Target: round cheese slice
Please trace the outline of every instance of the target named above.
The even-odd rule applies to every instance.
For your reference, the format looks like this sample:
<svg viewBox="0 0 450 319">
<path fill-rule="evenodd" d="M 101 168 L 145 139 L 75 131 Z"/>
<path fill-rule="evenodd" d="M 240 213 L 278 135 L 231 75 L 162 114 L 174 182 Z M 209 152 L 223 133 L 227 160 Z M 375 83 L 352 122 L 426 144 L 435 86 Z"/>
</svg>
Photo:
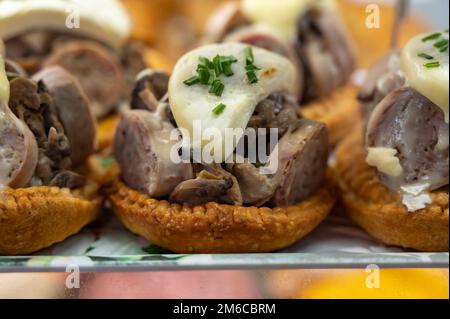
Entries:
<svg viewBox="0 0 450 319">
<path fill-rule="evenodd" d="M 314 7 L 334 7 L 334 0 L 242 0 L 242 10 L 245 16 L 253 22 L 261 24 L 266 24 L 276 29 L 289 39 L 293 39 L 296 36 L 297 20 L 302 13 L 309 8 Z"/>
<path fill-rule="evenodd" d="M 249 45 L 232 42 L 219 44 L 215 44 L 202 47 L 188 53 L 179 60 L 175 67 L 169 83 L 169 98 L 171 109 L 175 119 L 185 138 L 189 138 L 191 147 L 195 149 L 203 148 L 208 143 L 214 141 L 216 151 L 221 144 L 223 150 L 222 159 L 226 159 L 234 151 L 225 146 L 226 140 L 226 129 L 245 129 L 258 103 L 273 93 L 283 91 L 295 94 L 297 86 L 297 75 L 295 67 L 286 57 L 253 46 L 254 64 L 262 70 L 257 71 L 258 82 L 254 84 L 249 83 L 246 72 L 246 59 L 245 50 Z M 189 87 L 183 82 L 195 75 L 200 57 L 205 57 L 211 60 L 218 54 L 225 56 L 233 56 L 238 59 L 237 63 L 232 64 L 233 76 L 228 77 L 221 75 L 220 79 L 226 87 L 220 97 L 210 93 L 207 85 L 196 84 Z M 204 136 L 210 128 L 220 133 L 220 137 L 215 136 L 210 138 Z M 221 103 L 225 105 L 223 112 L 218 115 L 212 111 Z"/>
<path fill-rule="evenodd" d="M 92 38 L 102 42 L 114 49 L 119 49 L 130 35 L 131 29 L 131 21 L 123 5 L 118 0 L 1 0 L 0 3 L 0 38 L 7 40 L 31 30 L 52 30 L 65 33 L 73 33 Z"/>
<path fill-rule="evenodd" d="M 425 96 L 442 109 L 445 115 L 445 119 L 448 124 L 449 120 L 449 56 L 448 45 L 446 50 L 442 44 L 449 40 L 449 36 L 448 32 L 442 32 L 437 38 L 429 39 L 430 34 L 424 34 L 414 37 L 403 49 L 401 55 L 401 66 L 406 76 L 407 81 L 409 85 Z"/>
<path fill-rule="evenodd" d="M 0 105 L 3 101 L 4 102 L 8 103 L 9 100 L 10 90 L 9 82 L 5 71 L 5 64 L 3 59 L 1 55 L 0 56 Z"/>
</svg>

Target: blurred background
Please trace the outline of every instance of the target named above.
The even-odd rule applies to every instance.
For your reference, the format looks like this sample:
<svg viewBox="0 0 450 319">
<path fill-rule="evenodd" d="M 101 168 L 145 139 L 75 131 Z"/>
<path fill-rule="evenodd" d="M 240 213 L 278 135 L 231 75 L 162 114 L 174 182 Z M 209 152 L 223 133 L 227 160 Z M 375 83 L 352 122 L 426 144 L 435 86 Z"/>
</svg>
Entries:
<svg viewBox="0 0 450 319">
<path fill-rule="evenodd" d="M 422 269 L 397 269 L 380 271 L 380 287 L 376 289 L 367 288 L 366 283 L 368 274 L 363 270 L 290 270 L 268 271 L 242 271 L 131 273 L 109 273 L 81 274 L 81 289 L 65 289 L 66 274 L 0 274 L 0 298 L 444 298 L 449 299 L 449 269 L 426 270 Z M 135 22 L 133 37 L 148 44 L 147 62 L 152 66 L 170 71 L 177 58 L 194 44 L 201 34 L 208 16 L 224 0 L 123 0 Z M 353 39 L 359 55 L 360 68 L 367 68 L 389 49 L 389 37 L 394 17 L 393 1 L 376 1 L 338 0 L 339 9 Z M 448 12 L 449 2 L 445 0 L 414 0 L 410 17 L 403 25 L 400 38 L 403 43 L 413 35 L 426 30 L 448 27 Z M 381 8 L 381 29 L 370 29 L 364 28 L 366 16 L 365 10 L 367 3 L 378 3 Z"/>
</svg>

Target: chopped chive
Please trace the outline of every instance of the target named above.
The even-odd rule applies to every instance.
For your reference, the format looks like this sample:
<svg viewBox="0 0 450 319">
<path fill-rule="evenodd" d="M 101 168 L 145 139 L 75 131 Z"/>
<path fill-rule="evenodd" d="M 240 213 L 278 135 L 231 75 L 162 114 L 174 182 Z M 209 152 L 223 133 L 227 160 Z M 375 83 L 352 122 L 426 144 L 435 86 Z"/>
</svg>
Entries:
<svg viewBox="0 0 450 319">
<path fill-rule="evenodd" d="M 238 62 L 238 59 L 233 56 L 221 56 L 221 63 L 228 63 L 230 64 Z"/>
<path fill-rule="evenodd" d="M 219 55 L 216 55 L 213 60 L 213 64 L 216 76 L 217 77 L 219 77 L 222 73 L 223 72 L 221 60 Z"/>
<path fill-rule="evenodd" d="M 233 56 L 222 56 L 218 54 L 211 60 L 206 57 L 199 57 L 200 62 L 197 66 L 197 75 L 190 78 L 184 81 L 185 84 L 191 86 L 196 84 L 209 85 L 209 93 L 220 96 L 224 93 L 225 85 L 220 81 L 219 77 L 223 74 L 228 77 L 235 75 L 231 67 L 232 64 L 238 62 L 237 58 Z"/>
<path fill-rule="evenodd" d="M 215 107 L 212 111 L 212 113 L 218 116 L 218 115 L 222 114 L 226 107 L 226 105 L 222 103 L 221 103 Z"/>
<path fill-rule="evenodd" d="M 200 83 L 205 84 L 209 84 L 210 76 L 209 70 L 208 70 L 204 68 L 199 68 L 198 71 L 198 75 Z"/>
<path fill-rule="evenodd" d="M 432 62 L 424 64 L 425 67 L 428 68 L 436 68 L 441 66 L 440 62 L 438 61 L 434 62 Z"/>
<path fill-rule="evenodd" d="M 255 71 L 260 70 L 262 69 L 258 67 L 253 64 L 248 64 L 250 65 L 246 65 L 245 69 L 248 71 Z"/>
<path fill-rule="evenodd" d="M 423 38 L 422 37 L 422 42 L 427 42 L 427 41 L 439 38 L 441 35 L 441 34 L 439 31 L 438 33 L 434 33 Z"/>
<path fill-rule="evenodd" d="M 434 44 L 434 47 L 439 48 L 439 49 L 443 47 L 444 47 L 449 44 L 449 40 L 445 39 L 440 41 L 439 41 Z"/>
<path fill-rule="evenodd" d="M 234 74 L 233 70 L 232 72 L 231 64 L 229 63 L 222 63 L 223 74 L 224 74 L 228 77 L 233 76 Z"/>
<path fill-rule="evenodd" d="M 209 80 L 207 84 L 210 85 L 212 85 L 217 79 L 213 73 L 209 75 L 211 76 L 210 77 Z"/>
<path fill-rule="evenodd" d="M 425 59 L 430 60 L 434 59 L 434 57 L 425 53 L 422 53 L 418 54 L 418 56 Z"/>
<path fill-rule="evenodd" d="M 219 80 L 215 80 L 211 86 L 210 85 L 209 93 L 214 94 L 217 96 L 222 96 L 225 87 L 224 84 Z"/>
<path fill-rule="evenodd" d="M 213 69 L 213 64 L 208 58 L 204 57 L 200 57 L 199 59 L 203 66 L 204 66 L 210 69 Z"/>
<path fill-rule="evenodd" d="M 189 86 L 192 86 L 200 82 L 200 81 L 198 76 L 194 76 L 184 81 L 184 85 L 185 84 Z"/>
<path fill-rule="evenodd" d="M 254 84 L 258 82 L 258 79 L 256 73 L 253 71 L 248 71 L 246 72 L 248 80 L 251 84 Z"/>
<path fill-rule="evenodd" d="M 246 47 L 245 49 L 246 63 L 247 65 L 255 63 L 254 62 L 254 58 L 253 51 L 252 47 Z"/>
<path fill-rule="evenodd" d="M 449 46 L 448 44 L 446 45 L 440 49 L 441 54 L 442 53 L 448 50 Z"/>
</svg>

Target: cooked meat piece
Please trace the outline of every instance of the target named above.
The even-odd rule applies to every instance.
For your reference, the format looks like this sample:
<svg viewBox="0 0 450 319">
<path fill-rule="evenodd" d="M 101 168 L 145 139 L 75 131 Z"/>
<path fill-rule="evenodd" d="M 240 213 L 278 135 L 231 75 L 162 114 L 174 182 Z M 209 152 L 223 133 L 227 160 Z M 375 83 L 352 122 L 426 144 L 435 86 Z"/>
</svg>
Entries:
<svg viewBox="0 0 450 319">
<path fill-rule="evenodd" d="M 52 99 L 47 90 L 43 82 L 36 82 L 19 76 L 10 82 L 11 93 L 10 98 L 9 105 L 11 109 L 16 116 L 27 124 L 36 139 L 39 150 L 38 161 L 35 173 L 32 179 L 31 185 L 49 185 L 55 176 L 71 169 L 72 163 L 70 158 L 71 154 L 70 142 L 64 132 L 63 126 L 59 120 L 57 111 Z M 69 183 L 75 187 L 82 186 L 82 183 L 74 182 Z M 67 185 L 56 185 L 64 188 Z M 78 176 L 75 181 L 82 180 Z"/>
<path fill-rule="evenodd" d="M 7 52 L 6 53 L 8 58 L 17 62 L 29 73 L 33 73 L 39 70 L 43 60 L 47 56 L 51 50 L 53 42 L 58 35 L 57 33 L 40 30 L 35 31 L 31 30 L 29 32 L 13 38 L 6 41 Z"/>
<path fill-rule="evenodd" d="M 204 166 L 204 170 L 199 173 L 196 179 L 187 180 L 178 185 L 172 193 L 170 197 L 171 202 L 190 205 L 194 206 L 208 203 L 209 202 L 214 202 L 232 205 L 242 205 L 243 203 L 241 191 L 238 183 L 235 177 L 216 164 L 217 165 Z"/>
<path fill-rule="evenodd" d="M 46 55 L 50 50 L 54 39 L 56 35 L 53 33 L 45 31 L 31 31 L 24 34 L 13 38 L 6 41 L 7 53 L 7 57 L 14 60 L 26 57 L 34 56 L 38 57 L 42 57 Z"/>
<path fill-rule="evenodd" d="M 242 195 L 243 203 L 250 206 L 261 206 L 267 203 L 275 195 L 276 186 L 270 175 L 263 175 L 255 165 L 247 161 L 244 163 L 237 163 L 228 165 L 229 170 L 235 177 L 240 187 Z"/>
<path fill-rule="evenodd" d="M 147 69 L 139 74 L 138 79 L 135 85 L 132 95 L 131 107 L 134 109 L 138 109 L 147 110 L 152 112 L 156 111 L 159 103 L 164 98 L 168 91 L 169 74 L 165 72 L 156 70 Z"/>
<path fill-rule="evenodd" d="M 4 101 L 0 101 L 0 189 L 6 186 L 14 188 L 18 188 L 26 186 L 30 181 L 37 165 L 38 157 L 38 147 L 35 139 L 32 133 L 25 124 L 14 115 Z"/>
<path fill-rule="evenodd" d="M 347 83 L 356 66 L 356 60 L 343 25 L 335 13 L 327 9 L 320 9 L 312 8 L 300 16 L 298 20 L 298 31 L 296 42 L 296 49 L 304 66 L 305 76 L 305 85 L 303 98 L 303 102 L 330 95 L 334 90 Z"/>
<path fill-rule="evenodd" d="M 89 99 L 93 113 L 96 118 L 101 118 L 109 114 L 117 106 L 124 93 L 124 76 L 120 65 L 113 53 L 98 43 L 87 41 L 73 41 L 56 49 L 44 62 L 44 66 L 58 65 L 64 68 L 77 78 Z"/>
<path fill-rule="evenodd" d="M 50 182 L 49 185 L 51 187 L 56 187 L 73 189 L 79 187 L 79 186 L 84 184 L 84 177 L 76 173 L 71 171 L 64 170 L 60 172 L 57 172 L 56 174 Z"/>
<path fill-rule="evenodd" d="M 292 96 L 284 92 L 277 92 L 270 95 L 259 103 L 256 108 L 254 113 L 249 122 L 248 127 L 257 129 L 260 128 L 279 128 L 279 137 L 283 136 L 290 126 L 297 122 L 299 118 L 298 113 L 298 103 Z"/>
<path fill-rule="evenodd" d="M 205 30 L 205 36 L 203 40 L 204 43 L 217 43 L 222 42 L 227 35 L 236 30 L 242 27 L 250 25 L 251 23 L 244 15 L 241 10 L 239 3 L 226 3 L 218 8 L 210 17 L 207 22 Z"/>
<path fill-rule="evenodd" d="M 366 147 L 381 147 L 394 149 L 398 152 L 397 156 L 403 169 L 403 174 L 397 178 L 380 173 L 380 178 L 384 184 L 396 191 L 400 191 L 402 186 L 408 186 L 418 184 L 430 185 L 429 190 L 435 190 L 448 184 L 449 180 L 449 125 L 445 122 L 444 111 L 417 91 L 409 87 L 405 87 L 392 92 L 380 103 L 376 106 L 368 121 Z"/>
<path fill-rule="evenodd" d="M 405 76 L 401 70 L 399 52 L 391 52 L 384 57 L 369 71 L 358 96 L 361 106 L 361 110 L 366 123 L 375 107 L 391 92 L 402 87 L 405 83 Z"/>
<path fill-rule="evenodd" d="M 5 61 L 5 70 L 9 77 L 13 77 L 18 75 L 21 76 L 25 76 L 26 78 L 27 74 L 26 71 L 17 63 L 14 61 L 8 59 L 8 60 Z"/>
<path fill-rule="evenodd" d="M 288 131 L 279 142 L 278 151 L 271 155 L 271 160 L 275 160 L 272 156 L 278 156 L 278 170 L 273 178 L 274 182 L 277 186 L 277 190 L 271 204 L 276 207 L 292 205 L 300 202 L 315 192 L 323 183 L 325 176 L 329 151 L 328 137 L 326 125 L 305 119 L 301 119 L 294 125 L 290 127 Z"/>
<path fill-rule="evenodd" d="M 170 195 L 178 184 L 193 177 L 192 168 L 191 164 L 187 163 L 175 163 L 171 158 L 171 152 L 179 142 L 179 140 L 171 140 L 171 135 L 175 128 L 159 114 L 141 110 L 132 110 L 123 113 L 116 132 L 114 148 L 115 156 L 122 170 L 122 178 L 130 187 L 154 197 L 161 197 Z"/>
<path fill-rule="evenodd" d="M 228 35 L 225 40 L 229 41 L 245 43 L 271 51 L 289 58 L 297 69 L 298 79 L 298 90 L 296 94 L 300 100 L 303 94 L 303 67 L 297 53 L 293 48 L 292 45 L 272 31 L 261 26 L 255 25 L 243 27 Z"/>
<path fill-rule="evenodd" d="M 82 164 L 95 150 L 96 138 L 96 122 L 89 106 L 89 102 L 78 80 L 64 69 L 58 66 L 52 66 L 44 69 L 33 77 L 34 80 L 43 82 L 47 88 L 52 98 L 60 120 L 64 127 L 64 130 L 70 142 L 72 150 L 71 154 L 72 164 L 75 166 Z"/>
<path fill-rule="evenodd" d="M 130 41 L 125 47 L 122 53 L 121 64 L 123 69 L 125 82 L 126 84 L 125 96 L 128 97 L 131 95 L 135 84 L 136 78 L 140 72 L 147 68 L 147 65 L 145 59 L 145 53 L 146 47 L 144 43 L 139 42 L 135 41 Z"/>
</svg>

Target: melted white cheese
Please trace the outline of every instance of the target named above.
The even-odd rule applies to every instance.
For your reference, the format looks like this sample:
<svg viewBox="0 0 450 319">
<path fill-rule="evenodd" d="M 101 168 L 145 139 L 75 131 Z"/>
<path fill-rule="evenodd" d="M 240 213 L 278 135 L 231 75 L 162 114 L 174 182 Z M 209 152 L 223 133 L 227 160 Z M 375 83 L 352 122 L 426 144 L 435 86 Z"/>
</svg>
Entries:
<svg viewBox="0 0 450 319">
<path fill-rule="evenodd" d="M 432 200 L 430 194 L 426 191 L 430 188 L 430 184 L 419 184 L 415 185 L 405 186 L 401 188 L 403 193 L 402 202 L 407 208 L 409 212 L 415 212 L 422 209 L 426 208 L 427 205 L 432 204 Z"/>
<path fill-rule="evenodd" d="M 201 125 L 202 133 L 209 128 L 216 128 L 225 137 L 225 130 L 229 128 L 236 129 L 245 129 L 258 103 L 272 93 L 282 91 L 293 93 L 297 87 L 297 74 L 294 65 L 286 58 L 266 50 L 254 47 L 253 49 L 255 65 L 261 68 L 257 73 L 260 82 L 251 85 L 247 79 L 245 67 L 245 49 L 248 45 L 231 42 L 220 44 L 215 44 L 202 47 L 188 53 L 179 60 L 175 67 L 169 83 L 169 100 L 174 117 L 179 127 L 188 131 L 192 148 L 199 148 L 212 141 L 220 143 L 224 146 L 225 139 L 220 140 L 216 138 L 207 139 L 194 133 L 194 124 L 197 120 Z M 200 57 L 214 58 L 217 54 L 236 57 L 239 61 L 231 66 L 235 75 L 230 77 L 220 76 L 221 80 L 226 87 L 221 97 L 208 93 L 208 86 L 198 84 L 191 86 L 184 85 L 184 81 L 195 75 Z M 227 105 L 222 114 L 216 115 L 211 111 L 220 103 Z M 223 153 L 224 160 L 231 154 Z"/>
<path fill-rule="evenodd" d="M 242 10 L 245 16 L 253 22 L 261 24 L 266 24 L 276 29 L 289 39 L 293 39 L 296 34 L 296 30 L 297 20 L 302 12 L 313 6 L 319 7 L 323 6 L 332 7 L 334 6 L 334 0 L 242 0 Z"/>
<path fill-rule="evenodd" d="M 370 166 L 375 167 L 381 172 L 389 176 L 396 177 L 400 177 L 403 173 L 403 169 L 400 163 L 400 161 L 396 156 L 399 152 L 396 150 L 391 148 L 377 147 L 373 147 L 368 149 L 368 153 L 366 161 Z"/>
<path fill-rule="evenodd" d="M 406 76 L 408 84 L 430 100 L 442 109 L 445 115 L 446 122 L 449 123 L 449 51 L 442 52 L 433 45 L 439 40 L 437 39 L 425 41 L 421 40 L 429 34 L 423 34 L 413 38 L 403 49 L 401 55 L 401 66 Z M 428 68 L 423 65 L 435 61 L 439 61 L 440 66 L 436 68 Z M 424 53 L 433 57 L 432 61 L 419 56 L 420 53 Z M 448 33 L 442 33 L 440 40 L 445 39 L 449 39 Z"/>
<path fill-rule="evenodd" d="M 88 36 L 103 42 L 109 45 L 113 48 L 120 48 L 129 36 L 131 31 L 131 21 L 123 5 L 118 0 L 3 0 L 0 3 L 0 38 L 6 40 L 30 30 L 36 30 L 41 29 L 72 33 L 77 33 Z M 69 28 L 66 24 L 66 20 L 71 17 L 80 17 L 80 28 Z"/>
<path fill-rule="evenodd" d="M 10 89 L 9 83 L 5 70 L 5 64 L 3 59 L 1 55 L 0 56 L 0 104 L 3 102 L 7 103 L 9 99 Z"/>
</svg>

